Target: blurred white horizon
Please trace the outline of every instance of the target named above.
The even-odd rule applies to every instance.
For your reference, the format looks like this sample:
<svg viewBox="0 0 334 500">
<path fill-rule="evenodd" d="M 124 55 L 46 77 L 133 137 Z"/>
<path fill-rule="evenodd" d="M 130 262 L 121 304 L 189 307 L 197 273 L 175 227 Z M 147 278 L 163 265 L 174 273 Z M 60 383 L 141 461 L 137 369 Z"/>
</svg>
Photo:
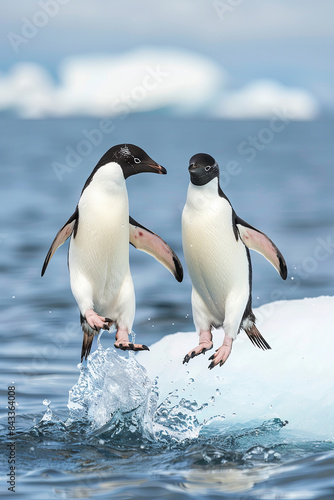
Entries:
<svg viewBox="0 0 334 500">
<path fill-rule="evenodd" d="M 254 79 L 239 88 L 232 88 L 231 77 L 220 64 L 209 58 L 189 50 L 179 50 L 168 47 L 158 48 L 146 46 L 114 55 L 100 54 L 64 58 L 57 69 L 57 79 L 41 64 L 34 62 L 17 62 L 6 72 L 0 73 L 0 112 L 8 112 L 21 118 L 37 119 L 50 117 L 85 116 L 109 117 L 122 116 L 138 112 L 160 112 L 175 116 L 193 116 L 209 118 L 246 119 L 266 119 L 278 114 L 284 115 L 290 120 L 311 120 L 320 115 L 321 107 L 314 95 L 306 89 L 284 85 L 275 79 Z"/>
<path fill-rule="evenodd" d="M 0 108 L 6 115 L 33 118 L 52 116 L 113 116 L 126 113 L 143 112 L 166 113 L 174 115 L 236 119 L 267 118 L 279 110 L 295 120 L 311 120 L 324 113 L 334 113 L 334 67 L 332 63 L 334 46 L 333 18 L 334 3 L 329 0 L 312 1 L 268 0 L 171 0 L 167 3 L 162 1 L 108 0 L 29 0 L 19 3 L 0 0 L 1 11 L 0 26 L 3 42 L 0 46 Z M 160 75 L 155 66 L 166 68 Z"/>
</svg>

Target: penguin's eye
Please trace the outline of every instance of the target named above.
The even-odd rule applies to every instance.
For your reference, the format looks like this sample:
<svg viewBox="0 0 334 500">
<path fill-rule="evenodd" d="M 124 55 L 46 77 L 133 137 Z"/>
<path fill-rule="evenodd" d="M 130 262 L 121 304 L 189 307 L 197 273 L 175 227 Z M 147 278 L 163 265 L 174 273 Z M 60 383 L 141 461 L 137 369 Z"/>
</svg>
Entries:
<svg viewBox="0 0 334 500">
<path fill-rule="evenodd" d="M 205 169 L 205 171 L 209 171 L 211 168 L 211 166 L 206 166 Z"/>
<path fill-rule="evenodd" d="M 138 164 L 142 162 L 141 161 L 139 158 L 134 158 L 134 163 Z"/>
</svg>

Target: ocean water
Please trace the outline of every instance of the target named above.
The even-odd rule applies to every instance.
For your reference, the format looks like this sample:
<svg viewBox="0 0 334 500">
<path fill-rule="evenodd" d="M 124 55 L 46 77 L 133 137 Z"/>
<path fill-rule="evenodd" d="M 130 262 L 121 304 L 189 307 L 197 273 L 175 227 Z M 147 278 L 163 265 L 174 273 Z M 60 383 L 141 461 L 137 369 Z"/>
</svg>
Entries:
<svg viewBox="0 0 334 500">
<path fill-rule="evenodd" d="M 78 310 L 69 286 L 66 244 L 56 252 L 43 279 L 39 276 L 46 253 L 55 234 L 73 212 L 86 179 L 102 154 L 113 145 L 127 141 L 138 145 L 169 171 L 167 176 L 141 174 L 127 180 L 131 216 L 164 238 L 178 254 L 185 268 L 181 242 L 181 214 L 189 181 L 187 167 L 190 156 L 205 151 L 216 158 L 221 167 L 221 185 L 240 217 L 266 233 L 278 245 L 288 263 L 289 275 L 285 283 L 263 258 L 253 253 L 253 304 L 264 317 L 275 301 L 292 301 L 288 314 L 268 319 L 268 325 L 296 335 L 302 318 L 310 354 L 313 337 L 315 345 L 328 346 L 333 313 L 315 312 L 307 302 L 294 318 L 294 300 L 333 294 L 334 271 L 333 260 L 334 225 L 333 220 L 333 119 L 329 117 L 313 122 L 292 122 L 279 115 L 276 121 L 219 121 L 138 115 L 105 123 L 93 118 L 21 121 L 10 117 L 1 119 L 1 184 L 0 268 L 2 273 L 1 302 L 1 471 L 0 496 L 7 498 L 10 446 L 15 439 L 15 496 L 23 499 L 73 498 L 266 499 L 334 499 L 334 447 L 334 408 L 329 402 L 333 368 L 328 364 L 325 378 L 319 377 L 320 367 L 330 361 L 330 348 L 308 362 L 310 384 L 308 414 L 292 400 L 299 400 L 290 359 L 281 366 L 276 349 L 275 363 L 258 374 L 259 385 L 276 371 L 285 382 L 286 395 L 273 393 L 277 406 L 284 400 L 283 412 L 256 412 L 266 398 L 259 390 L 249 403 L 242 389 L 259 364 L 242 363 L 229 388 L 228 365 L 251 357 L 255 351 L 250 342 L 243 354 L 234 349 L 226 365 L 212 371 L 212 385 L 206 394 L 201 387 L 201 372 L 207 376 L 207 355 L 182 366 L 184 352 L 177 347 L 167 350 L 174 337 L 166 337 L 180 331 L 182 339 L 194 331 L 190 302 L 191 285 L 187 272 L 181 285 L 150 256 L 130 248 L 130 258 L 137 305 L 134 327 L 136 341 L 157 347 L 137 357 L 113 351 L 113 334 L 103 333 L 87 365 L 78 366 L 82 339 Z M 8 431 L 8 387 L 15 387 L 15 436 Z M 156 358 L 162 349 L 171 368 L 158 373 Z M 239 409 L 234 416 L 228 395 L 230 388 Z M 301 342 L 293 344 L 296 355 L 303 346 L 303 332 L 298 333 Z M 286 417 L 292 405 L 297 424 Z M 307 314 L 314 321 L 312 331 L 307 329 Z M 225 410 L 231 408 L 229 419 Z"/>
</svg>

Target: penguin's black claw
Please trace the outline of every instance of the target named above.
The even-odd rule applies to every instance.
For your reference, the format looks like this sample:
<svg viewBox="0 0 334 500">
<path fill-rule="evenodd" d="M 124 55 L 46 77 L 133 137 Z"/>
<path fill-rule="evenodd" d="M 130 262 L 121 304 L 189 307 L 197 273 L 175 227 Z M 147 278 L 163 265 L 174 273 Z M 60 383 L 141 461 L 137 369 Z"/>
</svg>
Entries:
<svg viewBox="0 0 334 500">
<path fill-rule="evenodd" d="M 127 345 L 119 344 L 120 345 L 116 346 L 115 347 L 120 349 L 124 351 L 128 350 L 128 346 Z"/>
<path fill-rule="evenodd" d="M 211 371 L 215 366 L 214 361 L 212 361 L 208 367 Z M 209 358 L 210 359 L 213 357 Z"/>
<path fill-rule="evenodd" d="M 190 352 L 192 353 L 186 355 L 183 360 L 183 364 L 187 363 L 197 355 L 195 351 Z"/>
<path fill-rule="evenodd" d="M 133 343 L 129 344 L 129 350 L 137 351 L 141 351 L 144 350 L 148 351 L 151 350 L 147 347 L 149 346 L 138 344 L 131 344 Z"/>
<path fill-rule="evenodd" d="M 202 347 L 201 349 L 201 344 L 192 351 L 185 356 L 183 360 L 183 364 L 188 363 L 190 359 L 192 359 L 197 356 L 201 354 L 204 354 L 211 349 L 212 349 L 213 345 L 211 342 L 211 345 L 208 347 Z"/>
<path fill-rule="evenodd" d="M 129 350 L 137 351 L 141 351 L 144 350 L 148 351 L 151 350 L 147 347 L 149 346 L 143 345 L 139 345 L 141 344 L 137 345 L 131 344 L 129 346 Z M 130 347 L 131 346 L 133 347 Z"/>
<path fill-rule="evenodd" d="M 190 357 L 188 354 L 184 357 L 183 362 L 183 364 L 188 363 L 190 359 Z"/>
<path fill-rule="evenodd" d="M 149 351 L 150 349 L 145 345 L 129 343 L 127 344 L 117 344 L 117 346 L 115 342 L 114 347 L 117 348 L 118 348 L 124 351 L 130 350 L 133 351 L 139 351 L 144 350 Z"/>
<path fill-rule="evenodd" d="M 210 360 L 214 360 L 214 354 L 210 356 L 209 359 Z M 218 350 L 217 348 L 215 352 L 219 351 Z"/>
</svg>

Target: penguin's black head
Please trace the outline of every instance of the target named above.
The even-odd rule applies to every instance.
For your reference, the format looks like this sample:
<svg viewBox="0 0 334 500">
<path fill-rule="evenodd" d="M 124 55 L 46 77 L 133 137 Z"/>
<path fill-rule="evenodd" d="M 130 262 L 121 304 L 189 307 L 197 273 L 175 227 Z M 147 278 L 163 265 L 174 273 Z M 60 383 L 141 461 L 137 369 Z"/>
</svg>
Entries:
<svg viewBox="0 0 334 500">
<path fill-rule="evenodd" d="M 108 163 L 115 162 L 121 166 L 125 179 L 132 175 L 144 172 L 151 172 L 161 174 L 165 174 L 167 173 L 166 169 L 149 157 L 145 151 L 136 145 L 128 144 L 121 144 L 113 147 L 106 152 L 99 161 L 96 167 L 96 169 Z"/>
<path fill-rule="evenodd" d="M 190 177 L 192 184 L 199 186 L 205 185 L 206 184 L 216 177 L 219 177 L 219 168 L 217 163 L 213 157 L 207 154 L 203 153 L 198 153 L 191 158 L 189 162 L 189 169 Z"/>
</svg>

